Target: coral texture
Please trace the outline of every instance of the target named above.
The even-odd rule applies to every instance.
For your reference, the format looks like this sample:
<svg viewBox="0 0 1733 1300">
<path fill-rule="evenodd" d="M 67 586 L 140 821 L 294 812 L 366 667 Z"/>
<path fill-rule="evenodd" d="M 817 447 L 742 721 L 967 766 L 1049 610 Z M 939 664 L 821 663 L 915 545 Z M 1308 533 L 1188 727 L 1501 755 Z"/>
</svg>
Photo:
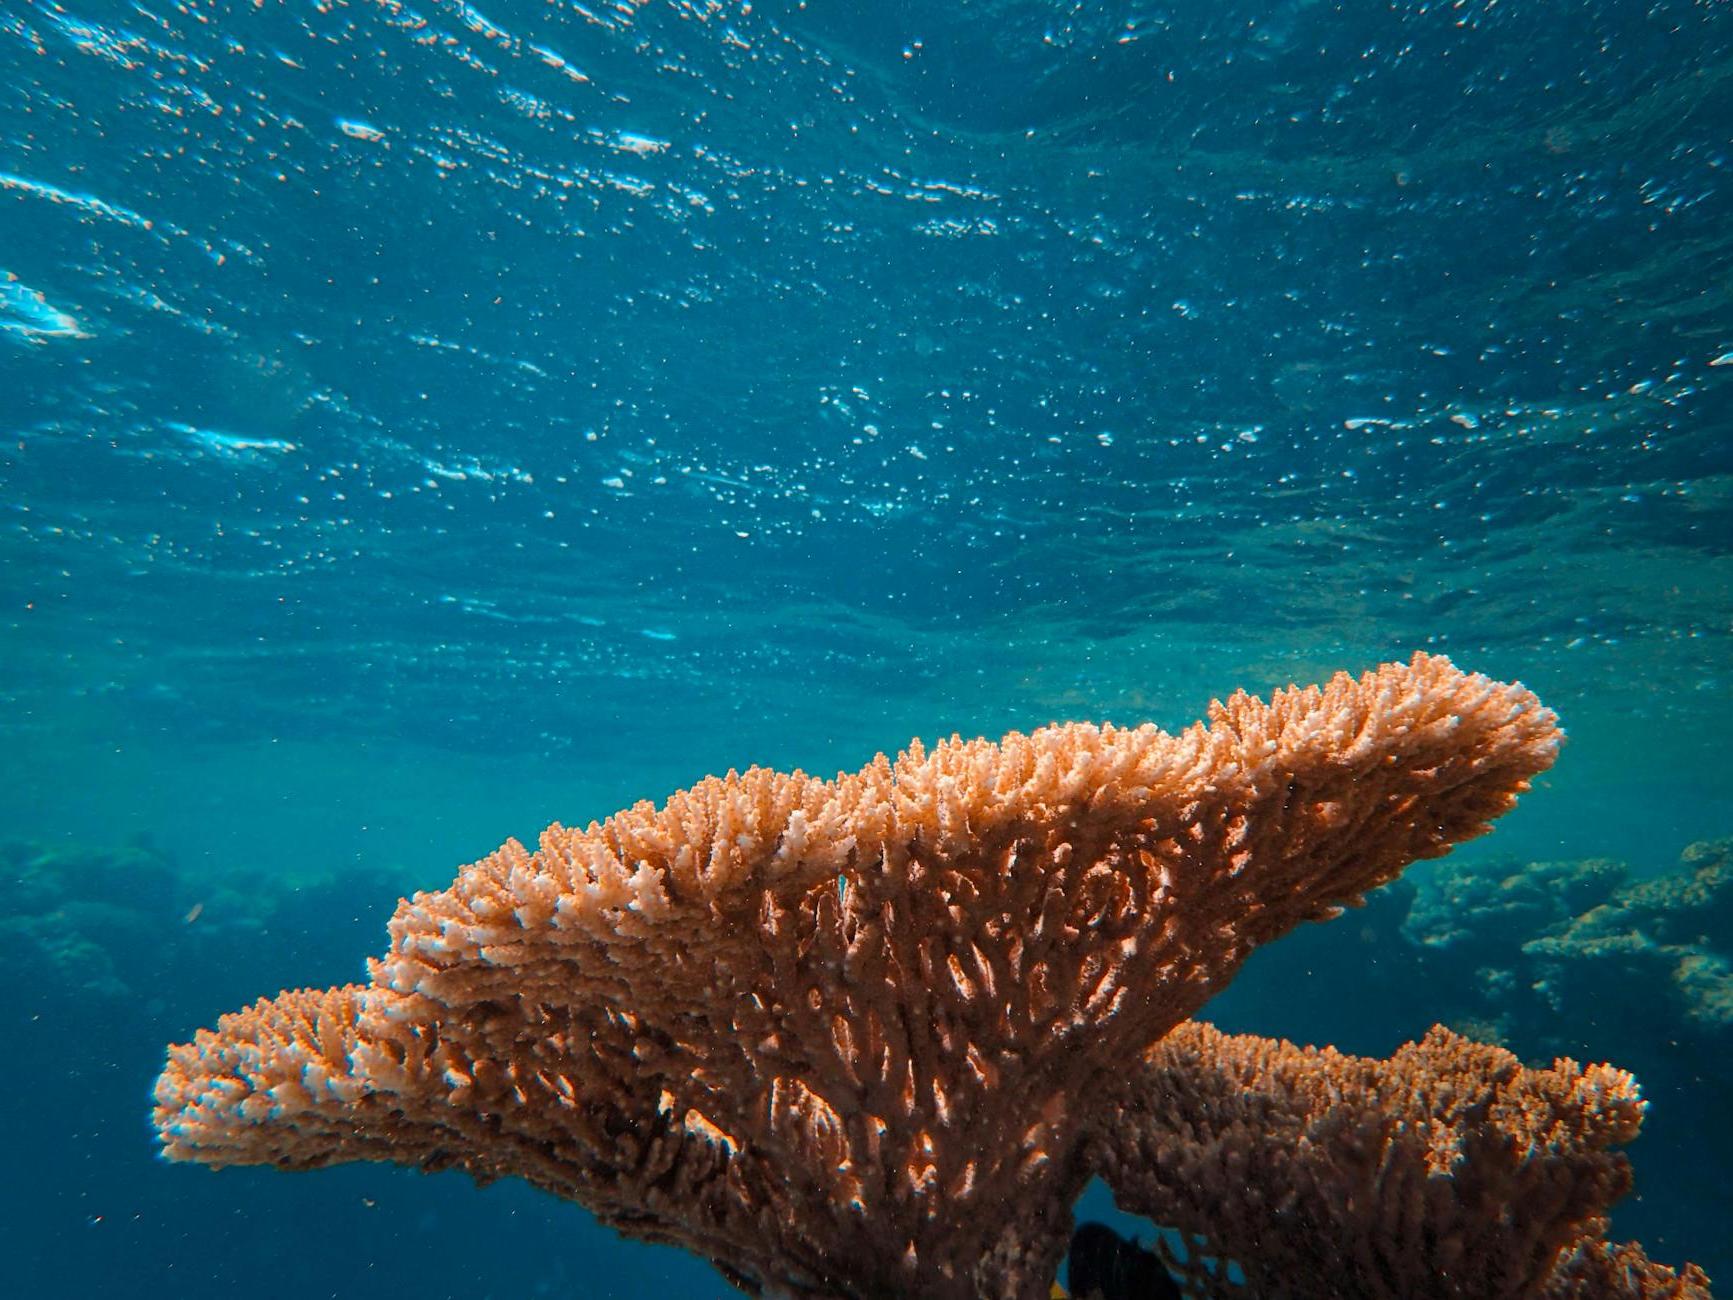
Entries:
<svg viewBox="0 0 1733 1300">
<path fill-rule="evenodd" d="M 1418 654 L 1412 662 L 1259 701 L 1239 693 L 1181 734 L 1068 723 L 993 742 L 953 740 L 826 781 L 757 769 L 703 781 L 657 808 L 645 802 L 580 832 L 552 825 L 533 854 L 514 841 L 463 871 L 449 889 L 404 901 L 368 984 L 266 999 L 171 1051 L 157 1090 L 157 1125 L 170 1158 L 301 1168 L 360 1158 L 465 1170 L 481 1180 L 513 1174 L 584 1204 L 624 1232 L 698 1250 L 745 1289 L 792 1295 L 1043 1296 L 1067 1240 L 1070 1202 L 1086 1177 L 1084 1133 L 1133 1062 L 1228 982 L 1248 953 L 1305 920 L 1327 917 L 1419 859 L 1486 830 L 1557 753 L 1556 719 L 1529 692 Z"/>
<path fill-rule="evenodd" d="M 1691 1265 L 1680 1274 L 1647 1260 L 1638 1246 L 1606 1244 L 1604 1211 L 1631 1186 L 1629 1163 L 1617 1149 L 1636 1137 L 1645 1110 L 1633 1077 L 1621 1070 L 1560 1059 L 1549 1069 L 1525 1069 L 1510 1052 L 1463 1038 L 1440 1027 L 1381 1061 L 1252 1036 L 1230 1036 L 1195 1021 L 1180 1027 L 1150 1051 L 1121 1111 L 1099 1129 L 1095 1162 L 1123 1207 L 1183 1232 L 1191 1249 L 1165 1252 L 1192 1296 L 1337 1300 L 1444 1300 L 1448 1297 L 1707 1297 L 1707 1279 Z"/>
<path fill-rule="evenodd" d="M 1547 1282 L 1543 1300 L 1711 1300 L 1708 1275 L 1691 1263 L 1676 1271 L 1649 1259 L 1641 1247 L 1634 1243 L 1610 1243 L 1604 1237 L 1606 1226 L 1604 1219 L 1587 1225 L 1581 1238 L 1561 1256 Z"/>
<path fill-rule="evenodd" d="M 1656 1256 L 1693 1258 L 1717 1278 L 1733 1270 L 1733 1238 L 1726 1233 L 1726 1169 L 1733 1164 L 1733 1138 L 1724 1119 L 1732 1111 L 1733 1005 L 1733 838 L 1690 844 L 1675 871 L 1655 878 L 1606 858 L 1523 863 L 1484 854 L 1454 856 L 1403 877 L 1372 896 L 1349 925 L 1307 928 L 1258 956 L 1207 1014 L 1295 1039 L 1375 1053 L 1415 1024 L 1416 989 L 1425 991 L 1419 1011 L 1469 1037 L 1509 1047 L 1530 1063 L 1559 1057 L 1616 1063 L 1636 1075 L 1654 1106 L 1647 1116 L 1637 1158 L 1644 1195 L 1620 1203 L 1619 1232 L 1639 1238 Z"/>
</svg>

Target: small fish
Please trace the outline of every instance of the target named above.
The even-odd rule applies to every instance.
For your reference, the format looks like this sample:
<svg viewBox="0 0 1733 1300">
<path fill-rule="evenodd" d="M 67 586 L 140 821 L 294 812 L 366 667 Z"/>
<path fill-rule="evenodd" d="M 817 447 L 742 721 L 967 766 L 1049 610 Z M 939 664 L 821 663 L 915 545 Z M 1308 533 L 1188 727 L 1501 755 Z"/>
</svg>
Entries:
<svg viewBox="0 0 1733 1300">
<path fill-rule="evenodd" d="M 1079 1300 L 1182 1300 L 1182 1294 L 1156 1254 L 1139 1246 L 1135 1240 L 1127 1241 L 1105 1225 L 1085 1222 L 1074 1231 L 1067 1258 L 1069 1296 Z M 1057 1300 L 1068 1293 L 1055 1285 L 1052 1295 Z"/>
</svg>

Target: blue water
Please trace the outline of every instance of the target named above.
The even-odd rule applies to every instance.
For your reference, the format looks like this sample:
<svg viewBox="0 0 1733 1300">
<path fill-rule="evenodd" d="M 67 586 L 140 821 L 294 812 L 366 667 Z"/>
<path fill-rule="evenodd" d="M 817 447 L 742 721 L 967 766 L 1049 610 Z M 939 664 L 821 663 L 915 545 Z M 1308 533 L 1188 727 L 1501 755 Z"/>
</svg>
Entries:
<svg viewBox="0 0 1733 1300">
<path fill-rule="evenodd" d="M 262 993 L 357 978 L 399 892 L 438 885 L 507 836 L 586 819 L 750 762 L 830 773 L 921 736 L 997 733 L 1065 717 L 1185 724 L 1216 694 L 1310 680 L 1426 649 L 1536 688 L 1572 736 L 1558 767 L 1471 860 L 1619 857 L 1636 878 L 1671 870 L 1685 845 L 1733 832 L 1733 13 L 1722 3 L 1138 3 L 549 0 L 203 3 L 20 0 L 0 6 L 0 827 L 7 849 L 9 1151 L 0 1289 L 16 1296 L 722 1296 L 719 1277 L 678 1253 L 621 1243 L 575 1208 L 525 1190 L 364 1166 L 304 1175 L 172 1167 L 155 1160 L 147 1103 L 162 1047 Z M 1619 1230 L 1733 1277 L 1726 1237 L 1733 1130 L 1725 1075 L 1692 1067 L 1660 1081 Z M 1383 1053 L 1459 1008 L 1442 980 L 1358 1005 L 1324 994 L 1379 958 L 1319 930 L 1284 968 L 1252 962 L 1222 1009 L 1223 1024 Z M 1659 990 L 1591 1027 L 1568 1014 L 1512 1049 L 1538 1058 L 1564 1042 L 1662 1070 L 1677 1034 Z M 1730 1026 L 1693 1022 L 1705 1051 L 1733 1048 Z"/>
</svg>

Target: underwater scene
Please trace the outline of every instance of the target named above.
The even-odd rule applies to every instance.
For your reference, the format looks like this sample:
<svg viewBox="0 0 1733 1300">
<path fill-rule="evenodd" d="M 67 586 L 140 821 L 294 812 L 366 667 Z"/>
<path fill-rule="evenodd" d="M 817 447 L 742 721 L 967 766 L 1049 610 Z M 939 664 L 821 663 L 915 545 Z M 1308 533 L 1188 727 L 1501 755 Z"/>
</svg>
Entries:
<svg viewBox="0 0 1733 1300">
<path fill-rule="evenodd" d="M 0 870 L 9 1134 L 0 1293 L 37 1298 L 1041 1297 L 1703 1297 L 1733 1274 L 1733 7 L 1720 0 L 1169 0 L 0 0 Z"/>
</svg>

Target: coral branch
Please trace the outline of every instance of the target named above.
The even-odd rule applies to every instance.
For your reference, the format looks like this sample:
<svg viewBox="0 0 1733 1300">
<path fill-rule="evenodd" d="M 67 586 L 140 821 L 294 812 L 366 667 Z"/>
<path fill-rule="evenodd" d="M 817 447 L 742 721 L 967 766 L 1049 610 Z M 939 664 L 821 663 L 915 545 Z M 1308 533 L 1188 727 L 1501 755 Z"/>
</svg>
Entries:
<svg viewBox="0 0 1733 1300">
<path fill-rule="evenodd" d="M 1691 1265 L 1681 1275 L 1647 1260 L 1638 1246 L 1606 1244 L 1604 1213 L 1631 1185 L 1629 1163 L 1620 1151 L 1640 1129 L 1645 1104 L 1628 1072 L 1561 1059 L 1549 1069 L 1527 1069 L 1504 1049 L 1472 1042 L 1441 1027 L 1382 1061 L 1250 1036 L 1229 1036 L 1195 1021 L 1176 1030 L 1151 1050 L 1123 1108 L 1098 1130 L 1096 1164 L 1124 1208 L 1182 1232 L 1191 1246 L 1186 1258 L 1167 1252 L 1191 1296 L 1325 1300 L 1446 1300 L 1453 1297 L 1616 1297 L 1708 1300 L 1707 1279 Z"/>
<path fill-rule="evenodd" d="M 1043 1296 L 1066 1240 L 1086 1124 L 1130 1063 L 1227 983 L 1250 951 L 1485 829 L 1555 757 L 1556 719 L 1529 693 L 1424 657 L 1261 701 L 1238 694 L 1181 734 L 1070 723 L 990 742 L 953 740 L 826 781 L 756 769 L 703 781 L 657 808 L 644 803 L 581 831 L 551 826 L 533 854 L 514 841 L 463 871 L 449 889 L 404 901 L 368 985 L 267 1000 L 172 1050 L 158 1089 L 157 1123 L 170 1158 L 302 1168 L 355 1158 L 464 1169 L 482 1180 L 512 1174 L 582 1203 L 625 1232 L 699 1250 L 745 1288 L 795 1295 Z"/>
</svg>

